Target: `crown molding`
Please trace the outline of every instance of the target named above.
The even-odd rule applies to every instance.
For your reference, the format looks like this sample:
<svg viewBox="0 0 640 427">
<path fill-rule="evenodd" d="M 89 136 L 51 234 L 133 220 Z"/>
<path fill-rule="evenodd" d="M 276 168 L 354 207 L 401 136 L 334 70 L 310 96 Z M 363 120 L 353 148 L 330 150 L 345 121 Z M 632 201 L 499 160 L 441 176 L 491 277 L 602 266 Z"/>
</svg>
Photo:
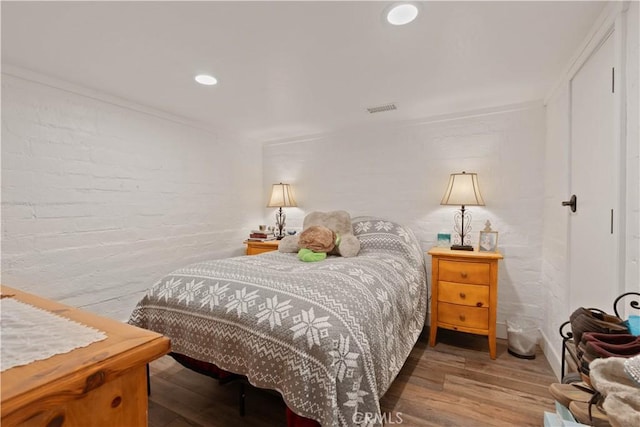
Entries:
<svg viewBox="0 0 640 427">
<path fill-rule="evenodd" d="M 171 122 L 207 132 L 212 134 L 218 137 L 221 132 L 219 130 L 213 129 L 204 123 L 196 121 L 174 114 L 140 104 L 90 88 L 20 67 L 12 65 L 2 64 L 1 75 L 8 76 L 53 88 L 115 106 L 126 109 Z"/>
<path fill-rule="evenodd" d="M 465 119 L 477 118 L 517 111 L 526 110 L 544 107 L 543 99 L 536 100 L 477 109 L 468 110 L 424 117 L 423 118 L 391 122 L 370 124 L 360 124 L 323 133 L 313 134 L 287 138 L 268 140 L 263 143 L 264 146 L 284 145 L 288 144 L 313 141 L 341 134 L 385 127 L 398 129 Z"/>
</svg>

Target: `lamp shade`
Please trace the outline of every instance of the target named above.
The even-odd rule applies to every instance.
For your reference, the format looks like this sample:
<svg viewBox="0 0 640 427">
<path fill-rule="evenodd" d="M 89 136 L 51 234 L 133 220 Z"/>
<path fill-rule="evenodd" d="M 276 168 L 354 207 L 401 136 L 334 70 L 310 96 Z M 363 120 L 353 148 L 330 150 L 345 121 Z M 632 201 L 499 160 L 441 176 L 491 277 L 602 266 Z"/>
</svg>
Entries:
<svg viewBox="0 0 640 427">
<path fill-rule="evenodd" d="M 477 173 L 469 173 L 463 172 L 461 173 L 455 173 L 450 175 L 450 179 L 444 195 L 441 201 L 441 205 L 484 206 L 485 204 L 480 192 L 478 181 Z"/>
<path fill-rule="evenodd" d="M 293 196 L 292 190 L 289 184 L 278 183 L 280 184 L 273 184 L 270 199 L 268 203 L 267 207 L 297 207 L 297 204 Z"/>
</svg>

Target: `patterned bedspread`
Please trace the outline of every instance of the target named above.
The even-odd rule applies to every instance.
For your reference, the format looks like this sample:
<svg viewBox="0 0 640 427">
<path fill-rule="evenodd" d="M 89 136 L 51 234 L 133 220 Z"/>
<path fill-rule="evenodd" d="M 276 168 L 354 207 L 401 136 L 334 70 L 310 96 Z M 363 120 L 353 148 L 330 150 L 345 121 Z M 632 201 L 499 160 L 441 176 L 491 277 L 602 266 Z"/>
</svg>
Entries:
<svg viewBox="0 0 640 427">
<path fill-rule="evenodd" d="M 280 391 L 288 407 L 300 415 L 317 420 L 324 426 L 381 425 L 379 401 L 399 371 L 421 332 L 426 312 L 427 294 L 423 253 L 411 230 L 392 222 L 366 217 L 353 219 L 354 232 L 361 241 L 361 252 L 354 258 L 330 257 L 321 262 L 307 263 L 298 260 L 296 255 L 275 252 L 196 263 L 175 271 L 156 283 L 138 304 L 128 323 L 161 333 L 171 338 L 172 351 L 200 360 L 212 363 L 225 370 L 244 375 L 256 386 Z"/>
</svg>

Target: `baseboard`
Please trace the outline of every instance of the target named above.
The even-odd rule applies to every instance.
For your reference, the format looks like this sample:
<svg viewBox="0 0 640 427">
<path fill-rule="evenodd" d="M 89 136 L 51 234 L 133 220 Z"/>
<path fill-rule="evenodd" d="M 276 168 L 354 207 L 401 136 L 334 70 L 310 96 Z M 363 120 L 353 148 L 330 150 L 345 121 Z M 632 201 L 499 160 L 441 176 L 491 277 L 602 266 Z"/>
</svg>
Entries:
<svg viewBox="0 0 640 427">
<path fill-rule="evenodd" d="M 540 330 L 540 334 L 541 338 L 539 341 L 539 345 L 558 380 L 561 380 L 561 356 L 556 345 L 553 345 L 544 332 L 545 331 Z"/>
</svg>

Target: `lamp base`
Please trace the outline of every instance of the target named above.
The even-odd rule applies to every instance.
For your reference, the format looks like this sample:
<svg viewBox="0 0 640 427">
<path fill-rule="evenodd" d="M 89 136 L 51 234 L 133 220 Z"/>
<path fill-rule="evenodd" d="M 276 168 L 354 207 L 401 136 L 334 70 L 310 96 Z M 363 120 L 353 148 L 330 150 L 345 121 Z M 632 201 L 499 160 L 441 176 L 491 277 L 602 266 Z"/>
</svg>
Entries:
<svg viewBox="0 0 640 427">
<path fill-rule="evenodd" d="M 473 251 L 474 249 L 472 246 L 468 245 L 453 245 L 449 248 L 452 250 L 458 250 L 469 251 Z"/>
</svg>

